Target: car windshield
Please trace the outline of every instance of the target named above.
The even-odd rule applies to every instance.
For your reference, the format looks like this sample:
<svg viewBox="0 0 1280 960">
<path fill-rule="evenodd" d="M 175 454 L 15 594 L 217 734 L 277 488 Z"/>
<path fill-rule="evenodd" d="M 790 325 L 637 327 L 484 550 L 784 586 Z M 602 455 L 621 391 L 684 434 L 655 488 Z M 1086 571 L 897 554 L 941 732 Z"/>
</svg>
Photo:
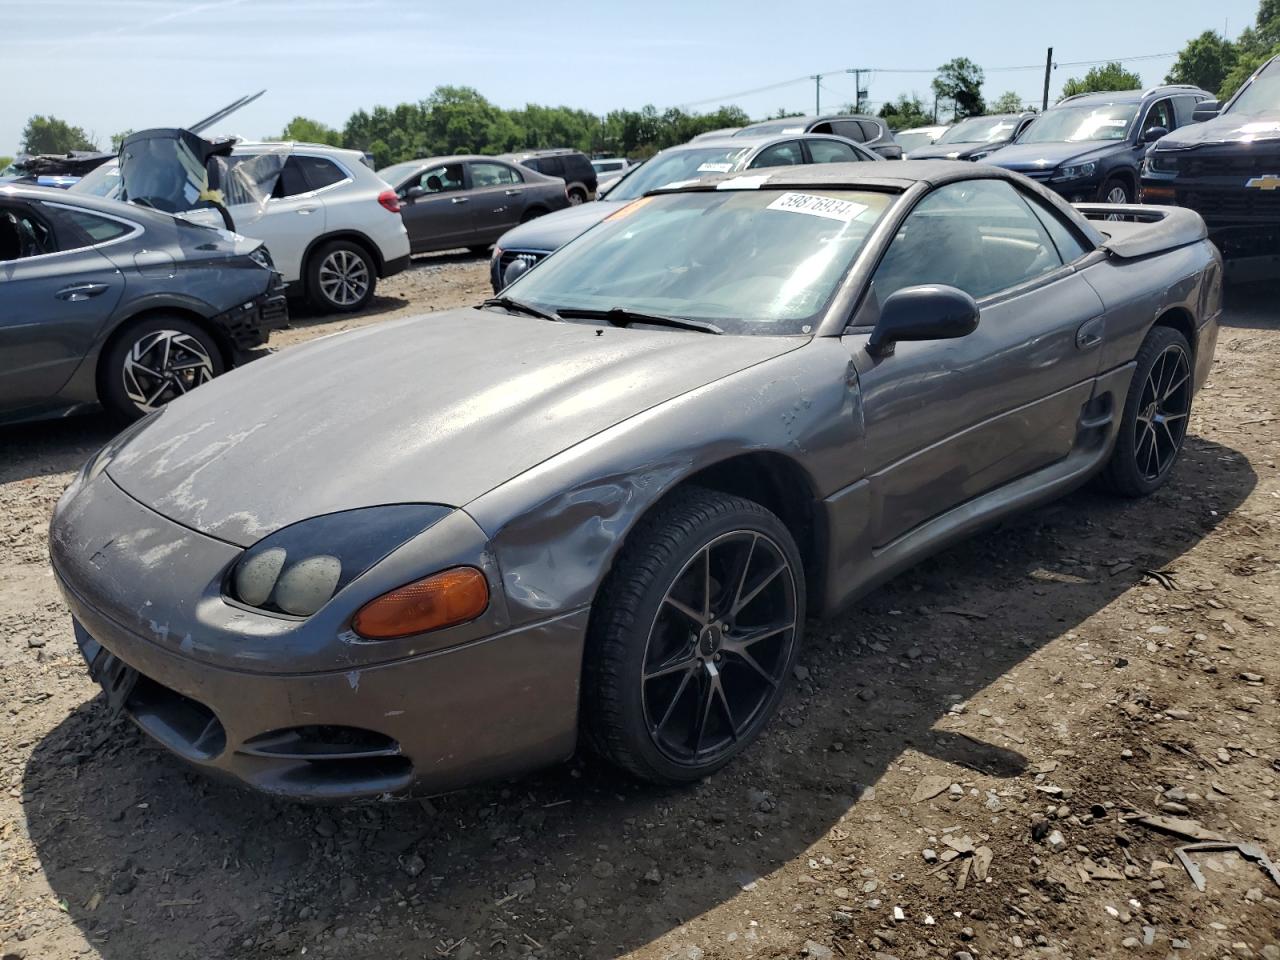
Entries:
<svg viewBox="0 0 1280 960">
<path fill-rule="evenodd" d="M 376 174 L 384 181 L 390 185 L 397 186 L 412 173 L 424 168 L 425 161 L 412 161 L 392 165 L 377 170 Z"/>
<path fill-rule="evenodd" d="M 898 132 L 893 135 L 895 140 L 905 153 L 921 147 L 928 146 L 935 142 L 934 138 L 929 134 L 924 132 Z"/>
<path fill-rule="evenodd" d="M 1280 109 L 1280 59 L 1276 59 L 1263 69 L 1241 92 L 1237 99 L 1230 106 L 1229 112 L 1234 113 L 1253 114 Z"/>
<path fill-rule="evenodd" d="M 1119 103 L 1091 106 L 1084 105 L 1055 107 L 1045 113 L 1023 133 L 1018 142 L 1024 143 L 1072 142 L 1102 140 L 1123 140 L 1138 109 L 1138 103 Z"/>
<path fill-rule="evenodd" d="M 647 192 L 670 184 L 714 174 L 732 172 L 751 153 L 751 148 L 746 146 L 728 147 L 707 147 L 676 148 L 657 155 L 617 184 L 605 197 L 610 201 L 628 201 L 638 198 Z"/>
<path fill-rule="evenodd" d="M 936 141 L 939 145 L 948 144 L 989 143 L 1009 139 L 1015 126 L 1014 121 L 1006 117 L 976 117 L 963 120 L 951 127 Z"/>
<path fill-rule="evenodd" d="M 503 294 L 544 311 L 621 309 L 632 312 L 673 316 L 715 325 L 726 333 L 768 335 L 809 333 L 875 225 L 895 200 L 891 194 L 849 190 L 786 191 L 774 190 L 717 190 L 654 195 L 622 208 L 515 281 Z"/>
<path fill-rule="evenodd" d="M 115 198 L 120 190 L 120 172 L 118 162 L 109 160 L 90 171 L 77 182 L 69 188 L 72 192 L 83 193 L 106 198 Z"/>
</svg>

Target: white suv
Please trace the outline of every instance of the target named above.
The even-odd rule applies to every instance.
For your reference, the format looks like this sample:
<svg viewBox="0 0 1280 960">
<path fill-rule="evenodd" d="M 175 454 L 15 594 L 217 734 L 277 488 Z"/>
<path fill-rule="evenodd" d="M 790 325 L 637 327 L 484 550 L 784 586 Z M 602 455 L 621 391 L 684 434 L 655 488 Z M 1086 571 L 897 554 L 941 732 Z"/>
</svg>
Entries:
<svg viewBox="0 0 1280 960">
<path fill-rule="evenodd" d="M 293 290 L 305 294 L 319 309 L 327 311 L 357 311 L 366 306 L 373 296 L 377 279 L 398 273 L 409 265 L 410 244 L 395 193 L 364 161 L 361 152 L 316 144 L 241 141 L 231 153 L 232 159 L 285 150 L 289 153 L 264 211 L 253 204 L 228 206 L 237 232 L 264 242 L 276 268 Z M 115 196 L 119 177 L 117 161 L 109 161 L 76 184 L 74 189 L 102 196 Z"/>
</svg>

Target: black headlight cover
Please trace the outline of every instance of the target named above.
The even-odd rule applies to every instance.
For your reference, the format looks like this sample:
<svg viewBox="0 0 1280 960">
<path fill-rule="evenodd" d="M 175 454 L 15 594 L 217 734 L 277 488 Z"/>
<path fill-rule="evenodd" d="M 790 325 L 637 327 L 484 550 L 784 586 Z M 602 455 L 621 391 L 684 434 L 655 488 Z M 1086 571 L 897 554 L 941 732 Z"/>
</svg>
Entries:
<svg viewBox="0 0 1280 960">
<path fill-rule="evenodd" d="M 356 509 L 312 517 L 276 531 L 246 550 L 229 569 L 223 588 L 224 596 L 249 607 L 273 614 L 297 617 L 309 617 L 342 589 L 404 543 L 450 514 L 454 508 L 436 504 L 391 504 Z"/>
</svg>

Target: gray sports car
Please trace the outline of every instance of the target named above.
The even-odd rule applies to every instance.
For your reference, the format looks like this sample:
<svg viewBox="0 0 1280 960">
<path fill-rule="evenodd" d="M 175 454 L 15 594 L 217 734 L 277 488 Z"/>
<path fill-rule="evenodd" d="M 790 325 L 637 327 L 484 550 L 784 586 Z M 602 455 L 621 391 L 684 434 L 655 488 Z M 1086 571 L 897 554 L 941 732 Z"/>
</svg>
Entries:
<svg viewBox="0 0 1280 960">
<path fill-rule="evenodd" d="M 261 243 L 138 206 L 42 187 L 0 186 L 0 424 L 64 415 L 101 404 L 124 418 L 135 419 L 222 373 L 252 348 L 265 343 L 270 330 L 287 325 L 288 313 L 282 283 Z"/>
<path fill-rule="evenodd" d="M 1167 481 L 1180 454 L 1194 393 L 1208 374 L 1219 326 L 1221 261 L 1194 212 L 1160 207 L 1086 208 L 1096 224 L 1030 180 L 988 166 L 943 161 L 786 167 L 671 186 L 617 211 L 483 305 L 327 337 L 246 367 L 172 404 L 95 455 L 60 501 L 52 524 L 51 553 L 90 672 L 147 733 L 194 764 L 282 796 L 337 799 L 446 790 L 565 759 L 582 738 L 636 776 L 676 784 L 708 775 L 748 746 L 776 710 L 808 616 L 829 613 L 920 558 L 1002 516 L 1057 496 L 1093 476 L 1124 496 L 1146 495 Z"/>
</svg>

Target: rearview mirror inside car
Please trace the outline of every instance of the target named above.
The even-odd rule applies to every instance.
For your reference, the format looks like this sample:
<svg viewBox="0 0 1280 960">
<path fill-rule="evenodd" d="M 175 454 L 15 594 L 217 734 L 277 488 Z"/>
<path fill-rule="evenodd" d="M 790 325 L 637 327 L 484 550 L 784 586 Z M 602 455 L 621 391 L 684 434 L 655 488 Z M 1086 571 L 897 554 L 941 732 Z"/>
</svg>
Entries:
<svg viewBox="0 0 1280 960">
<path fill-rule="evenodd" d="M 1214 118 L 1219 114 L 1221 107 L 1220 101 L 1216 100 L 1207 100 L 1197 103 L 1194 109 L 1192 118 L 1194 122 L 1203 122 Z"/>
<path fill-rule="evenodd" d="M 892 355 L 896 342 L 950 339 L 967 336 L 978 326 L 980 311 L 971 295 L 955 287 L 944 285 L 917 285 L 903 288 L 890 295 L 882 305 L 879 316 L 865 348 L 872 357 L 880 358 Z"/>
<path fill-rule="evenodd" d="M 1169 132 L 1168 128 L 1161 126 L 1153 126 L 1144 131 L 1142 138 L 1142 144 L 1148 144 L 1154 142 L 1167 135 Z"/>
</svg>

